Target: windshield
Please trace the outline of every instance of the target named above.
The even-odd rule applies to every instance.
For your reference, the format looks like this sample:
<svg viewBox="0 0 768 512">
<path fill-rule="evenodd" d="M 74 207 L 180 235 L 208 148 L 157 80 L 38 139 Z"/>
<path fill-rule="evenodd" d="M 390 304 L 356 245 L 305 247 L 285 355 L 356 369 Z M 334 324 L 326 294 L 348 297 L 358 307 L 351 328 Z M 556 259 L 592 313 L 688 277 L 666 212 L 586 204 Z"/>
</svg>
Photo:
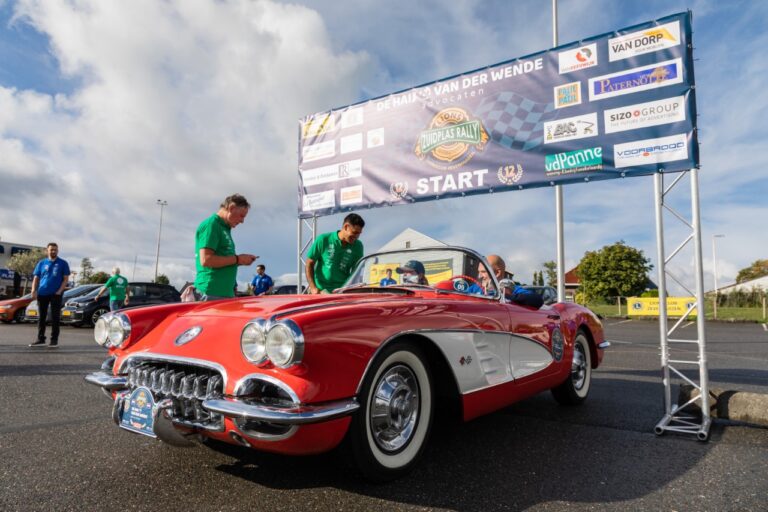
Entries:
<svg viewBox="0 0 768 512">
<path fill-rule="evenodd" d="M 362 259 L 346 284 L 345 288 L 373 287 L 380 288 L 391 286 L 404 287 L 424 287 L 464 294 L 488 297 L 497 297 L 497 284 L 485 261 L 471 251 L 454 248 L 430 248 L 373 254 Z"/>
</svg>

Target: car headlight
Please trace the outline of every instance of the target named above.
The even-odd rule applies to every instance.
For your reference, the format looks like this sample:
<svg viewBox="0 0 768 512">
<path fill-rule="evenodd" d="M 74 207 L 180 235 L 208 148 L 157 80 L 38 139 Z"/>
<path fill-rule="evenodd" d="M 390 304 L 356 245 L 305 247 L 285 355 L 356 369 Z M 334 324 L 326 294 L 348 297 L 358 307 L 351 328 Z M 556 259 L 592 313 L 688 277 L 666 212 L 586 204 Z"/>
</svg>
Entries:
<svg viewBox="0 0 768 512">
<path fill-rule="evenodd" d="M 12 308 L 12 305 L 8 304 L 6 305 L 4 305 L 0 306 L 0 309 L 8 309 Z"/>
<path fill-rule="evenodd" d="M 262 363 L 267 359 L 266 346 L 266 337 L 264 329 L 265 322 L 262 318 L 247 323 L 242 332 L 240 341 L 241 345 L 241 350 L 245 358 L 250 362 L 258 364 Z"/>
<path fill-rule="evenodd" d="M 118 348 L 122 347 L 129 337 L 131 329 L 130 321 L 127 316 L 122 314 L 112 315 L 108 321 L 107 336 L 107 346 Z"/>
<path fill-rule="evenodd" d="M 107 342 L 108 336 L 108 321 L 109 315 L 103 315 L 97 319 L 97 321 L 94 327 L 94 339 L 98 344 L 103 346 Z"/>
<path fill-rule="evenodd" d="M 304 344 L 303 334 L 296 323 L 291 320 L 283 320 L 271 326 L 266 336 L 266 353 L 268 358 L 277 366 L 285 368 L 301 362 L 303 356 Z"/>
</svg>

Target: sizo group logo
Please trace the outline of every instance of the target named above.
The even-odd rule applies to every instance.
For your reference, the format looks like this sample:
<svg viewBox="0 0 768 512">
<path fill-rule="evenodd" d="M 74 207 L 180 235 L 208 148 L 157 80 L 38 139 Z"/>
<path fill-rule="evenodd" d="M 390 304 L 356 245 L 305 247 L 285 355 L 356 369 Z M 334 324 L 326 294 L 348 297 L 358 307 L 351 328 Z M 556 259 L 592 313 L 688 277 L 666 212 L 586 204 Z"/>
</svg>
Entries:
<svg viewBox="0 0 768 512">
<path fill-rule="evenodd" d="M 685 103 L 685 95 L 669 98 L 612 109 L 608 109 L 604 113 L 605 133 L 612 133 L 635 129 L 662 125 L 686 120 Z"/>
</svg>

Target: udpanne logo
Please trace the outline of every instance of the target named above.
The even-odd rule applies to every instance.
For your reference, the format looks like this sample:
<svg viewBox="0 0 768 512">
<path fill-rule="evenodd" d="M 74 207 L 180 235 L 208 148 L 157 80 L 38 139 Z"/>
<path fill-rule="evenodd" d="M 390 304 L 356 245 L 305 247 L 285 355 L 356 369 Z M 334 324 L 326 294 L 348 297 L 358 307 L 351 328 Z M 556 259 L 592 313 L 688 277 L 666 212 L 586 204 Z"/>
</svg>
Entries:
<svg viewBox="0 0 768 512">
<path fill-rule="evenodd" d="M 591 148 L 554 154 L 545 156 L 545 176 L 550 177 L 581 172 L 602 170 L 603 165 L 602 154 L 602 147 Z"/>
</svg>

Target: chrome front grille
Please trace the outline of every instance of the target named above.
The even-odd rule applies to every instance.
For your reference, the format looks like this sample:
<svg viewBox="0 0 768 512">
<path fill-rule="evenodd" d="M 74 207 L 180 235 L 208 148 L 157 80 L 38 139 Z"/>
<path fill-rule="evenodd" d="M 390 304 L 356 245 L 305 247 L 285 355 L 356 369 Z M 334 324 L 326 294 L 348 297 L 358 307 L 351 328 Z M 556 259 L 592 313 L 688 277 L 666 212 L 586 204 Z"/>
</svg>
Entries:
<svg viewBox="0 0 768 512">
<path fill-rule="evenodd" d="M 185 363 L 154 360 L 142 360 L 131 364 L 127 371 L 128 387 L 133 390 L 141 386 L 150 389 L 156 401 L 167 399 L 172 400 L 172 407 L 167 410 L 173 422 L 191 427 L 212 430 L 223 430 L 223 416 L 205 410 L 202 406 L 203 400 L 222 397 L 224 393 L 224 381 L 219 372 L 211 368 Z"/>
</svg>

